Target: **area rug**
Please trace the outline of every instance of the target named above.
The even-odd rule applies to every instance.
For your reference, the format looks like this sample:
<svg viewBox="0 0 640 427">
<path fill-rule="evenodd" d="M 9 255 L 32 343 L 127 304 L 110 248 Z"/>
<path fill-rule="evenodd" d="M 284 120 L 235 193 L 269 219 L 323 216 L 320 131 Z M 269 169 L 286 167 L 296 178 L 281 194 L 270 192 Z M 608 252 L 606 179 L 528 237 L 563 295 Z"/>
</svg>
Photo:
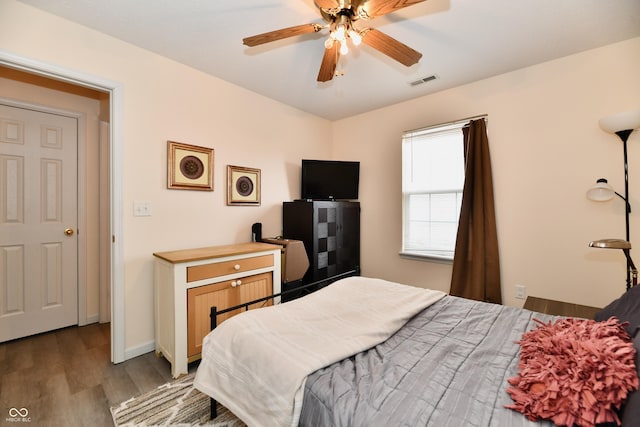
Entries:
<svg viewBox="0 0 640 427">
<path fill-rule="evenodd" d="M 245 427 L 245 424 L 226 408 L 219 404 L 217 406 L 217 416 L 214 420 L 210 420 L 210 398 L 193 387 L 194 374 L 190 374 L 173 382 L 162 385 L 154 390 L 128 400 L 117 406 L 112 407 L 111 411 L 115 426 L 120 427 L 138 426 L 142 427 L 153 426 L 196 426 L 203 425 L 219 427 Z"/>
</svg>

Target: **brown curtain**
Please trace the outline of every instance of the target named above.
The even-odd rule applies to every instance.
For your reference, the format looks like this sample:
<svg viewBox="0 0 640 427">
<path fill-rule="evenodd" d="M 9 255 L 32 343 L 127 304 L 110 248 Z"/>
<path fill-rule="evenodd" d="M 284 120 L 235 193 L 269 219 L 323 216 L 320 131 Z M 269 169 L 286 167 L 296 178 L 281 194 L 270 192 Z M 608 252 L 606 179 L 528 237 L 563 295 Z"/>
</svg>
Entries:
<svg viewBox="0 0 640 427">
<path fill-rule="evenodd" d="M 501 303 L 501 283 L 491 167 L 487 133 L 484 119 L 471 121 L 463 130 L 465 149 L 465 179 L 453 265 L 453 270 L 450 294 L 472 299 L 496 303 Z"/>
</svg>

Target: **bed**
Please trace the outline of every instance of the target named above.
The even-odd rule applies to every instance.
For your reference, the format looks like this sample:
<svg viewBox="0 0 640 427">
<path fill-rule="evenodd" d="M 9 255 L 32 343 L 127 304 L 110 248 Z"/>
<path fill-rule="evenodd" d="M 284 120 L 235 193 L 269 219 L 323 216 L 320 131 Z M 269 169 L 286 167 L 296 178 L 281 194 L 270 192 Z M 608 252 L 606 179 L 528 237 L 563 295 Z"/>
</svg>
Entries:
<svg viewBox="0 0 640 427">
<path fill-rule="evenodd" d="M 306 297 L 283 304 L 247 312 L 225 321 L 205 338 L 201 362 L 196 375 L 195 386 L 228 408 L 250 426 L 507 426 L 553 426 L 553 422 L 537 419 L 524 411 L 514 410 L 514 390 L 523 384 L 521 352 L 523 334 L 568 320 L 522 309 L 457 298 L 443 293 L 370 278 L 353 277 L 341 280 Z M 616 388 L 618 402 L 634 400 L 633 387 L 637 388 L 637 371 L 632 359 L 636 355 L 625 353 L 623 358 L 624 370 L 632 370 L 635 382 L 626 377 L 619 381 L 628 385 L 629 397 Z M 611 407 L 629 425 L 632 409 Z M 602 310 L 607 319 L 626 304 Z M 633 347 L 628 334 L 625 342 L 614 348 Z M 521 404 L 529 409 L 540 402 Z"/>
</svg>

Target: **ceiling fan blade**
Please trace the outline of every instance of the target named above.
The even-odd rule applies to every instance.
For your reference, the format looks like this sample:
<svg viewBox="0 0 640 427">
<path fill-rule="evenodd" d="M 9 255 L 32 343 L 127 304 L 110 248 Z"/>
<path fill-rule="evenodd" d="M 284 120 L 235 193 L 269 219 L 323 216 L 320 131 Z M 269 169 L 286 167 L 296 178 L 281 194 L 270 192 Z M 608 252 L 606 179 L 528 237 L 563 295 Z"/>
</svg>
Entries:
<svg viewBox="0 0 640 427">
<path fill-rule="evenodd" d="M 339 56 L 339 52 L 338 47 L 339 43 L 335 42 L 330 48 L 326 48 L 324 54 L 317 78 L 317 81 L 322 82 L 330 81 L 334 76 Z"/>
<path fill-rule="evenodd" d="M 427 0 L 362 0 L 360 5 L 356 8 L 359 14 L 370 19 L 384 15 L 412 5 L 426 1 Z"/>
<path fill-rule="evenodd" d="M 314 0 L 315 5 L 319 8 L 323 9 L 327 9 L 338 8 L 340 3 L 336 0 Z"/>
<path fill-rule="evenodd" d="M 371 28 L 367 30 L 362 38 L 362 42 L 386 55 L 408 67 L 418 62 L 422 56 L 422 54 L 382 32 Z"/>
<path fill-rule="evenodd" d="M 243 39 L 243 44 L 251 47 L 287 38 L 320 31 L 323 27 L 318 24 L 304 24 L 296 26 L 281 29 L 261 34 L 249 37 Z"/>
</svg>

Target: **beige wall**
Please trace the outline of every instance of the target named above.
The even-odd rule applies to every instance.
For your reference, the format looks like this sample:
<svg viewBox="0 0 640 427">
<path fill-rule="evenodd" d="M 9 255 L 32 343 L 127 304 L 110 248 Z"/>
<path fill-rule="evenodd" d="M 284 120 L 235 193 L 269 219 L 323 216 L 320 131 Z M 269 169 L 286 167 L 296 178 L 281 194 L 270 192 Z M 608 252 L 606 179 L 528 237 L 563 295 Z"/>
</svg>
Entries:
<svg viewBox="0 0 640 427">
<path fill-rule="evenodd" d="M 506 304 L 518 306 L 524 302 L 513 297 L 515 284 L 524 284 L 529 295 L 601 307 L 623 293 L 625 285 L 625 262 L 622 252 L 587 248 L 589 240 L 609 237 L 624 238 L 624 204 L 619 198 L 604 205 L 586 200 L 585 191 L 600 177 L 606 177 L 619 192 L 624 192 L 623 157 L 622 145 L 618 137 L 599 130 L 598 119 L 609 114 L 640 108 L 640 37 L 631 40 L 530 67 L 382 109 L 334 123 L 334 155 L 339 158 L 360 159 L 363 179 L 361 190 L 362 214 L 362 273 L 448 291 L 451 274 L 451 265 L 404 259 L 398 255 L 401 245 L 401 155 L 400 135 L 402 131 L 488 113 L 488 128 L 493 168 L 504 300 Z M 630 198 L 632 207 L 631 240 L 640 244 L 640 132 L 635 132 L 629 140 Z"/>
<path fill-rule="evenodd" d="M 299 164 L 302 157 L 330 157 L 331 123 L 164 58 L 12 0 L 2 0 L 0 7 L 0 49 L 28 58 L 119 83 L 123 86 L 123 171 L 125 305 L 127 354 L 134 354 L 140 349 L 148 349 L 154 338 L 153 313 L 153 252 L 247 241 L 251 239 L 251 223 L 262 222 L 265 236 L 281 234 L 281 202 L 299 197 Z M 215 148 L 214 192 L 171 190 L 166 189 L 166 148 L 167 140 Z M 226 206 L 226 168 L 228 164 L 260 168 L 262 173 L 262 206 Z M 133 217 L 133 203 L 137 200 L 151 201 L 153 213 L 152 217 Z"/>
<path fill-rule="evenodd" d="M 0 15 L 0 48 L 18 55 L 120 83 L 123 88 L 123 178 L 126 347 L 131 354 L 153 342 L 152 252 L 249 240 L 251 223 L 261 221 L 267 236 L 281 233 L 281 202 L 299 197 L 299 166 L 301 157 L 361 160 L 362 260 L 364 274 L 448 291 L 451 266 L 398 258 L 401 235 L 400 154 L 401 131 L 484 113 L 489 115 L 489 136 L 492 151 L 505 302 L 516 306 L 523 302 L 512 297 L 515 283 L 527 285 L 528 294 L 592 305 L 604 305 L 624 289 L 624 261 L 621 254 L 586 248 L 589 239 L 624 236 L 624 213 L 622 203 L 596 204 L 585 199 L 585 191 L 599 176 L 606 176 L 616 188 L 622 188 L 622 150 L 615 137 L 598 130 L 597 120 L 606 114 L 640 107 L 640 38 L 521 70 L 333 123 L 304 113 L 143 50 L 11 0 L 2 0 Z M 166 190 L 166 140 L 215 148 L 214 192 Z M 230 164 L 262 169 L 262 205 L 258 207 L 226 207 L 225 202 L 225 167 Z M 631 201 L 633 207 L 632 240 L 640 235 L 638 191 L 640 137 L 636 132 L 630 141 Z M 152 201 L 152 217 L 133 217 L 134 200 Z"/>
</svg>

